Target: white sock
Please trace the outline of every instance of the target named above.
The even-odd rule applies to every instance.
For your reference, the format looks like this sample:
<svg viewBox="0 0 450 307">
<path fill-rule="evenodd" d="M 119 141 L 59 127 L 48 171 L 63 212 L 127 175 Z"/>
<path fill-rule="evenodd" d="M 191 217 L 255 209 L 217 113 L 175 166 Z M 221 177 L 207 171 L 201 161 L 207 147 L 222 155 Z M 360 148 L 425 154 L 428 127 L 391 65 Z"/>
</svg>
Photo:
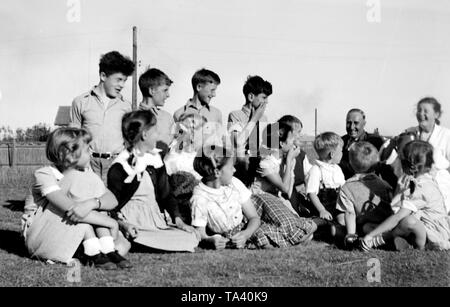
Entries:
<svg viewBox="0 0 450 307">
<path fill-rule="evenodd" d="M 84 253 L 88 256 L 93 256 L 99 254 L 101 250 L 101 246 L 98 238 L 94 237 L 95 238 L 86 239 L 88 240 L 83 241 Z"/>
<path fill-rule="evenodd" d="M 104 236 L 99 239 L 100 247 L 101 245 L 100 251 L 105 254 L 107 254 L 111 252 L 114 252 L 115 250 L 114 240 L 112 236 Z"/>
</svg>

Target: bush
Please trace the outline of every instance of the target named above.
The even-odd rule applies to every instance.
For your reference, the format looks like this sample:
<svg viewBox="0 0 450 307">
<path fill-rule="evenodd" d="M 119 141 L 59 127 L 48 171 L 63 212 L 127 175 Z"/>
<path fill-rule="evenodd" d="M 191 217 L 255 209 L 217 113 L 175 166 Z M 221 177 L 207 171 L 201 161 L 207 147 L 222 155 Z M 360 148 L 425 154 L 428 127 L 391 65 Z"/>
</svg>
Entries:
<svg viewBox="0 0 450 307">
<path fill-rule="evenodd" d="M 51 131 L 51 127 L 44 123 L 39 123 L 31 127 L 25 129 L 21 128 L 17 128 L 15 132 L 9 127 L 0 127 L 0 142 L 12 142 L 14 138 L 18 142 L 46 142 L 49 135 Z"/>
</svg>

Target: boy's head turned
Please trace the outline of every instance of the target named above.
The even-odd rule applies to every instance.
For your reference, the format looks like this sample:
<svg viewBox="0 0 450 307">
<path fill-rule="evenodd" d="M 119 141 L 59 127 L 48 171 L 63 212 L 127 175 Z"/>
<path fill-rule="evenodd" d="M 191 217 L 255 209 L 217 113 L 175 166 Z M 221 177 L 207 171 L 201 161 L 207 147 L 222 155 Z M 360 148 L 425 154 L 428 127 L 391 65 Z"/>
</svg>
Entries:
<svg viewBox="0 0 450 307">
<path fill-rule="evenodd" d="M 327 161 L 331 159 L 337 153 L 342 155 L 343 140 L 339 135 L 333 132 L 324 132 L 316 137 L 314 143 L 314 148 L 318 155 L 321 161 Z"/>
<path fill-rule="evenodd" d="M 111 51 L 101 56 L 99 67 L 99 73 L 103 73 L 107 76 L 109 76 L 116 73 L 120 73 L 127 77 L 132 75 L 135 68 L 134 62 L 129 58 L 121 54 L 117 51 Z"/>
<path fill-rule="evenodd" d="M 165 73 L 158 69 L 154 68 L 150 68 L 143 73 L 139 78 L 139 87 L 143 97 L 151 97 L 150 89 L 155 89 L 158 87 L 163 85 L 170 86 L 173 82 Z"/>
<path fill-rule="evenodd" d="M 262 77 L 256 75 L 254 76 L 248 76 L 248 77 L 243 87 L 243 93 L 247 102 L 249 98 L 249 94 L 253 94 L 255 96 L 259 96 L 257 95 L 264 94 L 266 98 L 272 94 L 272 84 L 269 82 L 263 79 Z"/>
<path fill-rule="evenodd" d="M 221 81 L 219 76 L 214 72 L 210 70 L 206 69 L 203 68 L 195 72 L 193 76 L 191 81 L 194 92 L 195 93 L 199 92 L 198 87 L 200 85 L 205 85 L 211 83 L 217 86 L 220 85 Z"/>
<path fill-rule="evenodd" d="M 349 161 L 351 166 L 356 173 L 365 173 L 370 172 L 375 165 L 379 162 L 379 156 L 378 151 L 375 146 L 368 142 L 363 141 L 354 143 L 350 146 L 349 153 Z"/>
</svg>

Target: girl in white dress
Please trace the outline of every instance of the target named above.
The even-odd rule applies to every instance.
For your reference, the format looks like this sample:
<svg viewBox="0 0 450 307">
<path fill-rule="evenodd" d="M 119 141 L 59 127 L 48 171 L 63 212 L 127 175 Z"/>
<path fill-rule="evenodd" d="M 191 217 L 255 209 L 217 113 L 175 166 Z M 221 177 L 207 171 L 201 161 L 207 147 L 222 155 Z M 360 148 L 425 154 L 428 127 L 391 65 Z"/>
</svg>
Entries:
<svg viewBox="0 0 450 307">
<path fill-rule="evenodd" d="M 392 201 L 392 208 L 395 214 L 390 217 L 363 238 L 361 244 L 363 251 L 382 245 L 388 240 L 394 239 L 395 246 L 399 248 L 404 247 L 404 238 L 417 249 L 431 249 L 446 250 L 450 249 L 450 218 L 447 214 L 444 203 L 444 199 L 436 181 L 436 171 L 431 169 L 434 162 L 432 145 L 424 141 L 416 140 L 405 145 L 401 161 L 404 173 L 399 182 L 397 192 Z"/>
<path fill-rule="evenodd" d="M 122 267 L 131 267 L 130 263 L 115 252 L 114 240 L 118 238 L 118 225 L 115 220 L 94 210 L 90 212 L 76 223 L 69 223 L 68 213 L 72 211 L 72 207 L 89 199 L 96 199 L 97 209 L 101 209 L 101 198 L 107 191 L 101 179 L 91 171 L 86 170 L 89 164 L 91 153 L 89 147 L 91 136 L 86 130 L 74 128 L 61 128 L 54 131 L 49 137 L 46 150 L 48 158 L 54 165 L 36 170 L 35 177 L 36 181 L 33 187 L 33 198 L 37 205 L 36 211 L 29 216 L 26 224 L 25 243 L 32 257 L 63 262 L 69 262 L 79 245 L 83 242 L 84 252 L 91 263 L 100 268 L 113 269 L 117 266 Z M 96 226 L 95 232 L 91 225 Z"/>
</svg>

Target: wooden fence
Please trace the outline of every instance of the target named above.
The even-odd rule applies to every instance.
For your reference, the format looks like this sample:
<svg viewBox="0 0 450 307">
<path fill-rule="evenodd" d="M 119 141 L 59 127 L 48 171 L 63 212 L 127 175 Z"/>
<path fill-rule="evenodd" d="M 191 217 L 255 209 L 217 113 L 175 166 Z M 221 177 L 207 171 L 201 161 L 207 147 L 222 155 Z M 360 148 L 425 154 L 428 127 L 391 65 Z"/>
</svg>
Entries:
<svg viewBox="0 0 450 307">
<path fill-rule="evenodd" d="M 40 166 L 48 164 L 48 160 L 46 159 L 45 148 L 45 143 L 27 144 L 18 144 L 14 143 L 0 144 L 0 166 L 3 167 L 7 166 L 9 167 L 34 166 Z"/>
<path fill-rule="evenodd" d="M 33 182 L 33 174 L 36 169 L 49 164 L 48 160 L 46 158 L 45 147 L 45 143 L 40 143 L 24 144 L 11 142 L 13 143 L 0 143 L 0 192 L 6 192 L 3 190 L 10 188 L 18 189 L 31 186 Z"/>
<path fill-rule="evenodd" d="M 33 174 L 36 169 L 49 164 L 48 160 L 46 158 L 45 147 L 45 143 L 22 144 L 16 143 L 0 143 L 0 189 L 3 187 L 29 187 L 33 182 Z M 312 142 L 302 142 L 302 149 L 305 150 L 311 162 L 315 160 L 317 156 L 312 146 Z"/>
<path fill-rule="evenodd" d="M 13 168 L 18 167 L 35 166 L 39 166 L 48 165 L 49 163 L 46 157 L 45 148 L 45 143 L 26 144 L 8 143 L 0 144 L 0 167 L 9 167 Z M 310 159 L 315 159 L 316 155 L 312 146 L 311 142 L 302 142 L 302 147 L 307 153 Z"/>
</svg>

